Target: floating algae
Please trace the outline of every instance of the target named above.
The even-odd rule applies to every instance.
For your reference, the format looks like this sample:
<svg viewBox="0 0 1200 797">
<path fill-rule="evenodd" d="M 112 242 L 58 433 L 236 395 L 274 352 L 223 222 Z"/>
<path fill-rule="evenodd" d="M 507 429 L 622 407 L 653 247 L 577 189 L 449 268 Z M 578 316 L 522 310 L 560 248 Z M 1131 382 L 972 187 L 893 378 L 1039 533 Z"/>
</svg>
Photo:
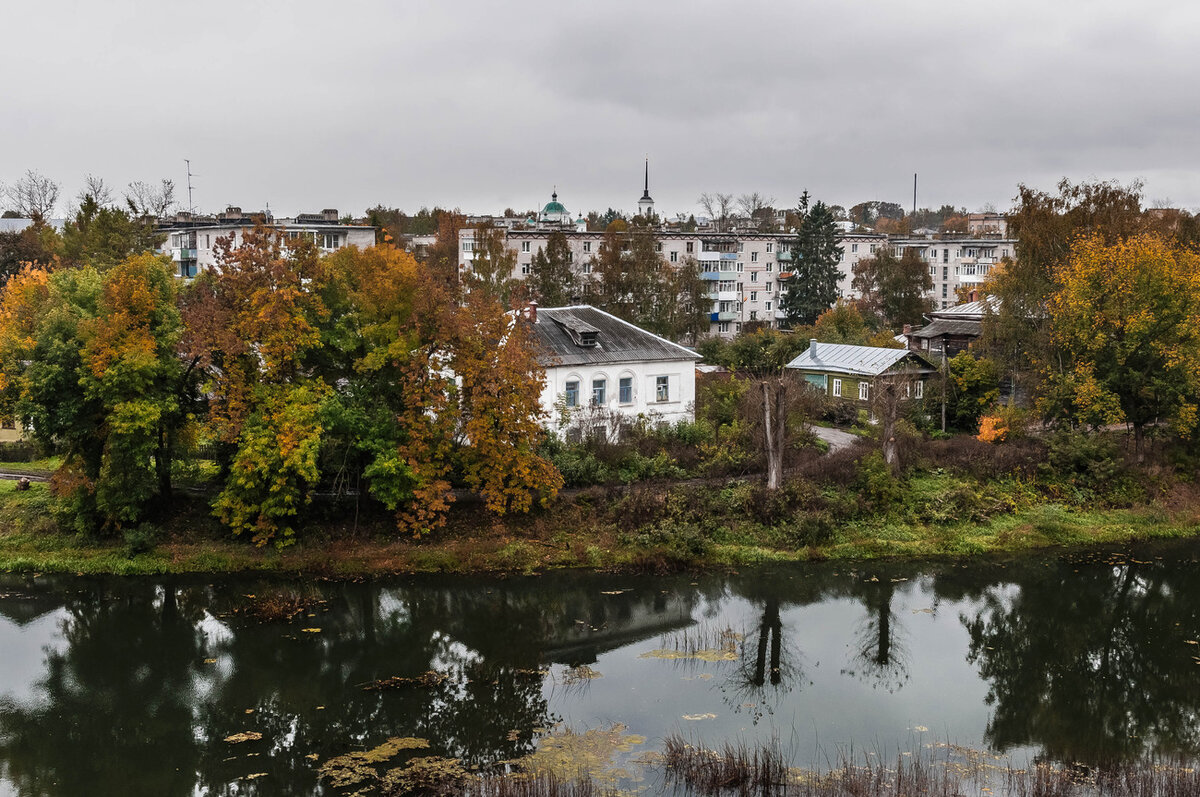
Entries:
<svg viewBox="0 0 1200 797">
<path fill-rule="evenodd" d="M 330 759 L 320 766 L 319 773 L 321 777 L 328 780 L 333 787 L 337 788 L 381 781 L 382 777 L 376 767 L 395 757 L 403 750 L 428 748 L 429 743 L 426 739 L 414 737 L 392 737 L 380 745 L 370 750 L 343 754 Z"/>
<path fill-rule="evenodd" d="M 565 782 L 584 778 L 607 784 L 634 777 L 620 762 L 635 746 L 644 744 L 646 737 L 625 733 L 626 725 L 616 724 L 607 729 L 592 729 L 580 734 L 567 729 L 540 739 L 535 752 L 514 762 L 521 770 L 534 776 L 548 776 Z"/>
</svg>

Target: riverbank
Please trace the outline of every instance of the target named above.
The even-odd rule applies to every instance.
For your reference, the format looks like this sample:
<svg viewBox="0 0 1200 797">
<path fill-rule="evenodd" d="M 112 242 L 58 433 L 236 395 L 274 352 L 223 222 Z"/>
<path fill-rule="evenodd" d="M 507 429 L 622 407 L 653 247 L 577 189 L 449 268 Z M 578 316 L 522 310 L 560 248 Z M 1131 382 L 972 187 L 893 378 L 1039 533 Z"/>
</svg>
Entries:
<svg viewBox="0 0 1200 797">
<path fill-rule="evenodd" d="M 199 498 L 180 496 L 157 528 L 132 531 L 121 540 L 93 540 L 63 531 L 54 521 L 48 488 L 40 483 L 17 493 L 12 482 L 0 484 L 0 571 L 131 574 L 266 572 L 343 578 L 402 573 L 535 573 L 567 568 L 661 572 L 691 568 L 729 568 L 788 561 L 958 558 L 1019 553 L 1049 548 L 1076 549 L 1200 535 L 1200 495 L 1192 483 L 1148 483 L 1142 500 L 1125 498 L 1119 507 L 1090 490 L 1062 491 L 1016 472 L 985 477 L 932 468 L 892 481 L 866 458 L 853 459 L 848 451 L 817 462 L 835 484 L 838 470 L 851 466 L 840 489 L 801 477 L 775 493 L 767 493 L 755 480 L 718 484 L 649 484 L 621 490 L 601 488 L 572 492 L 549 509 L 498 519 L 471 505 L 456 505 L 448 526 L 422 539 L 397 538 L 388 517 L 335 503 L 322 508 L 319 519 L 283 550 L 229 538 Z"/>
</svg>

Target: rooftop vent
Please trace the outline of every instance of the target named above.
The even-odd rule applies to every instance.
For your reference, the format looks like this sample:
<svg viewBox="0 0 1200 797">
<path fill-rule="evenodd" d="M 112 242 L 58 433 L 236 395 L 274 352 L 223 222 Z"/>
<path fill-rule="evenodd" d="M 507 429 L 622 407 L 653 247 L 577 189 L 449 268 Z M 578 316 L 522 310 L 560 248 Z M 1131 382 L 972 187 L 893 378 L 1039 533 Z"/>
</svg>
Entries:
<svg viewBox="0 0 1200 797">
<path fill-rule="evenodd" d="M 579 339 L 578 344 L 579 346 L 588 348 L 595 347 L 597 343 L 597 330 L 587 330 L 579 332 Z"/>
</svg>

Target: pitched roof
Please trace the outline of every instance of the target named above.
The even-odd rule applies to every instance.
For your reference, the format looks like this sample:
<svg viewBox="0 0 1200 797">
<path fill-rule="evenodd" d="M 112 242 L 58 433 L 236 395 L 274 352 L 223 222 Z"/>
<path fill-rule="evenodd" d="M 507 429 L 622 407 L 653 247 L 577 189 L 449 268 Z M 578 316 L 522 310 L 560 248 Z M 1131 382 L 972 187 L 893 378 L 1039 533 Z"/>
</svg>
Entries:
<svg viewBox="0 0 1200 797">
<path fill-rule="evenodd" d="M 929 318 L 944 318 L 950 320 L 981 320 L 989 312 L 999 312 L 999 299 L 993 296 L 989 296 L 974 302 L 961 304 L 945 309 L 932 311 L 926 314 Z"/>
<path fill-rule="evenodd" d="M 561 308 L 538 308 L 536 312 L 537 322 L 532 326 L 540 346 L 539 361 L 543 366 L 618 363 L 650 361 L 696 361 L 701 358 L 695 351 L 662 338 L 590 305 L 578 305 Z"/>
<path fill-rule="evenodd" d="M 946 335 L 969 336 L 979 337 L 982 333 L 982 325 L 981 321 L 967 318 L 955 320 L 943 318 L 935 318 L 931 323 L 912 332 L 911 336 L 915 338 L 934 338 Z"/>
<path fill-rule="evenodd" d="M 917 353 L 904 349 L 883 348 L 842 344 L 819 343 L 813 340 L 809 349 L 787 364 L 787 368 L 868 376 L 877 376 L 884 373 L 906 358 L 911 359 L 916 367 L 922 370 L 936 370 L 934 366 Z"/>
</svg>

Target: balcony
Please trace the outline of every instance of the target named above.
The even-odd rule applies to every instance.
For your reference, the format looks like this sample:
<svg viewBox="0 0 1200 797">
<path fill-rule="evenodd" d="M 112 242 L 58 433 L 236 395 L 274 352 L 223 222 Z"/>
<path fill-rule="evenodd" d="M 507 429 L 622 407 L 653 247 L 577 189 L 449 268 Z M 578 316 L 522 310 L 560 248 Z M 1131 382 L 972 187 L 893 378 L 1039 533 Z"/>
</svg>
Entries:
<svg viewBox="0 0 1200 797">
<path fill-rule="evenodd" d="M 739 301 L 741 297 L 738 291 L 734 290 L 722 290 L 717 292 L 716 300 L 721 301 Z"/>
<path fill-rule="evenodd" d="M 173 260 L 197 260 L 197 250 L 193 248 L 180 248 L 182 249 L 173 250 Z"/>
<path fill-rule="evenodd" d="M 714 312 L 710 314 L 710 322 L 732 321 L 737 319 L 737 313 L 732 311 L 725 312 Z"/>
<path fill-rule="evenodd" d="M 717 271 L 705 271 L 701 273 L 701 279 L 708 281 L 717 281 L 721 279 L 721 273 Z"/>
</svg>

